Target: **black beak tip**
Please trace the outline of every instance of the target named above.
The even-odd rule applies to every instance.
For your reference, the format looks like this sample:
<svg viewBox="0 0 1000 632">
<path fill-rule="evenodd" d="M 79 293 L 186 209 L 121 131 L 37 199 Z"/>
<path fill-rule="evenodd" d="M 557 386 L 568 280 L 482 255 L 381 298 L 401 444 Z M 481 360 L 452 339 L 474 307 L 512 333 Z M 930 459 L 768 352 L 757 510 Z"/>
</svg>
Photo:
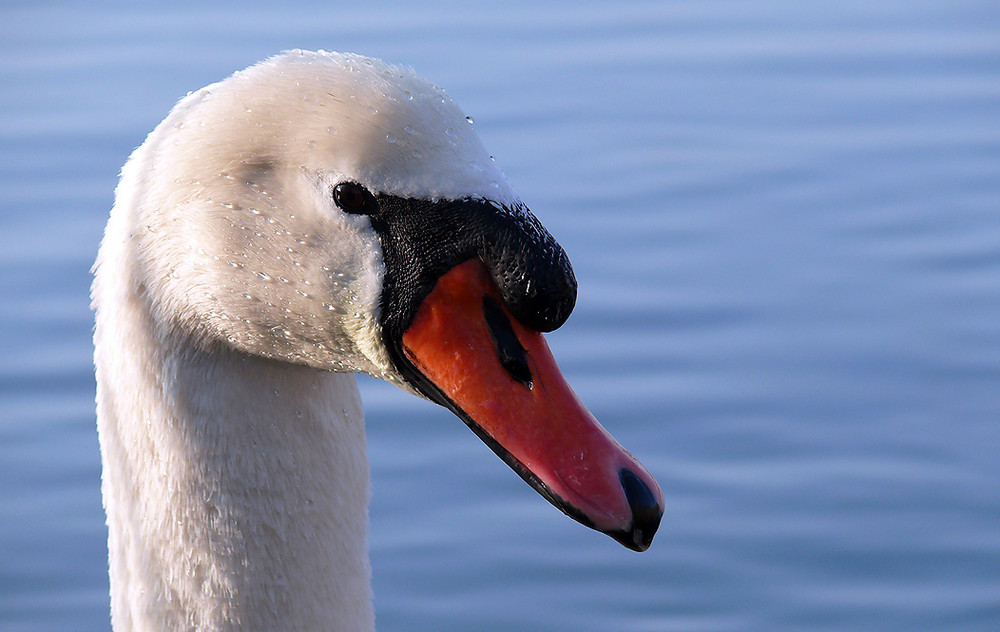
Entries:
<svg viewBox="0 0 1000 632">
<path fill-rule="evenodd" d="M 622 468 L 619 474 L 621 483 L 632 512 L 633 519 L 629 529 L 617 531 L 609 534 L 625 547 L 638 552 L 645 551 L 650 545 L 662 518 L 663 510 L 650 488 L 634 473 L 628 469 Z"/>
</svg>

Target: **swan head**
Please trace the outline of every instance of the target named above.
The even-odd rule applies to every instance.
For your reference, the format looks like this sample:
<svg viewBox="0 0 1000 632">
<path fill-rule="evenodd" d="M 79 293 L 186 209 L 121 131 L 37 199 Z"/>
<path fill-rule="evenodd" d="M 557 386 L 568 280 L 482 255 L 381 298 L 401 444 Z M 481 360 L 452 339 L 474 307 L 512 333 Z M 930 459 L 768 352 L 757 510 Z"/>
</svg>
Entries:
<svg viewBox="0 0 1000 632">
<path fill-rule="evenodd" d="M 569 515 L 639 551 L 648 547 L 662 514 L 662 496 L 653 478 L 602 429 L 565 385 L 540 334 L 562 325 L 574 307 L 577 286 L 567 255 L 518 198 L 476 136 L 468 118 L 446 94 L 410 70 L 356 55 L 292 50 L 186 96 L 148 138 L 124 167 L 107 235 L 128 235 L 115 242 L 106 236 L 98 262 L 96 286 L 102 285 L 102 260 L 127 257 L 133 285 L 163 336 L 180 336 L 208 352 L 223 347 L 265 358 L 327 370 L 365 372 L 450 408 L 535 489 Z"/>
</svg>

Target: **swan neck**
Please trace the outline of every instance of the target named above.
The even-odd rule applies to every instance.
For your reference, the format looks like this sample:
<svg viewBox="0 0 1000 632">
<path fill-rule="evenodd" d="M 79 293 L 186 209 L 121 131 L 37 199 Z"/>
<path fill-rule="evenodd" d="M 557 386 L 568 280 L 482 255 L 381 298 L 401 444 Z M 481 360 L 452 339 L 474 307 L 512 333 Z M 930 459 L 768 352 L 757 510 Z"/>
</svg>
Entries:
<svg viewBox="0 0 1000 632">
<path fill-rule="evenodd" d="M 103 495 L 108 518 L 113 627 L 117 630 L 374 630 L 366 537 L 369 476 L 362 411 L 353 374 L 336 374 L 262 359 L 225 349 L 205 351 L 170 336 L 159 336 L 144 309 L 123 309 L 108 319 L 98 304 L 97 344 L 98 420 L 103 466 Z"/>
</svg>

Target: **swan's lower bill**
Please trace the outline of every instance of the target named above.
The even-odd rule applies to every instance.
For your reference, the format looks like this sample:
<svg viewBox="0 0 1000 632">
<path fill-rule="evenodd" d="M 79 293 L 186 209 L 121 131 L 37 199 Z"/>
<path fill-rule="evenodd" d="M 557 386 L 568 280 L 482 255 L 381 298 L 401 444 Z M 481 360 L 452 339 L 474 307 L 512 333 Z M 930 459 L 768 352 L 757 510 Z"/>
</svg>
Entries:
<svg viewBox="0 0 1000 632">
<path fill-rule="evenodd" d="M 571 517 L 609 535 L 631 549 L 641 551 L 648 548 L 662 515 L 662 494 L 651 474 L 613 439 L 582 404 L 562 376 L 542 335 L 511 317 L 485 267 L 479 260 L 468 260 L 444 274 L 424 300 L 403 337 L 403 348 L 408 358 L 438 392 L 428 394 L 456 412 L 505 461 L 548 500 Z"/>
</svg>

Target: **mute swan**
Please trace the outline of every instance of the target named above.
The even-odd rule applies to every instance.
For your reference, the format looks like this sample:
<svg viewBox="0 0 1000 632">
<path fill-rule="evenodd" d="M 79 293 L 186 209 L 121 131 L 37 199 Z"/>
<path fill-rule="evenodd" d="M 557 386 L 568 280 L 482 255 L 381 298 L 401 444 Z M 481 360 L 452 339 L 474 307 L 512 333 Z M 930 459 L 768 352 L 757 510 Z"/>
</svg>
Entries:
<svg viewBox="0 0 1000 632">
<path fill-rule="evenodd" d="M 662 514 L 662 494 L 652 477 L 584 409 L 559 374 L 540 333 L 562 325 L 576 301 L 576 280 L 563 250 L 517 198 L 453 100 L 409 70 L 351 54 L 289 51 L 184 97 L 125 164 L 95 267 L 94 288 L 98 423 L 109 539 L 112 624 L 116 630 L 374 630 L 366 538 L 369 477 L 363 417 L 354 372 L 377 376 L 451 409 L 528 483 L 563 512 L 639 551 L 648 547 Z"/>
</svg>

